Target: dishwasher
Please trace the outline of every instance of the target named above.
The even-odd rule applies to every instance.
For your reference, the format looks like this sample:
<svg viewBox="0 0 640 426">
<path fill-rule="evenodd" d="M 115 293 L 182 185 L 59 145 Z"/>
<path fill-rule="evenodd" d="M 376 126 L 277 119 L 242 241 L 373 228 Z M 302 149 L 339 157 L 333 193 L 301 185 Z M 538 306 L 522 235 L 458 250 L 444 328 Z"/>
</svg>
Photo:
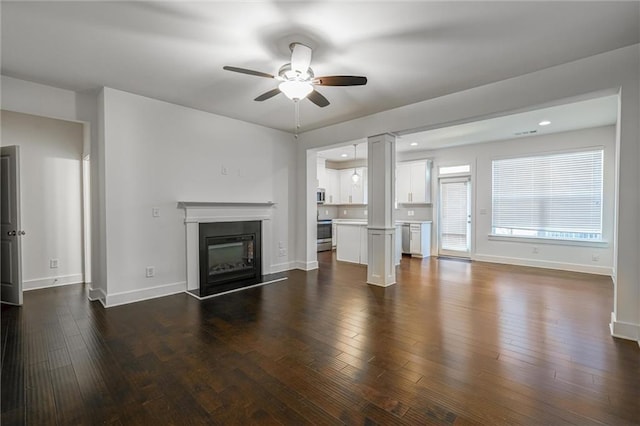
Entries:
<svg viewBox="0 0 640 426">
<path fill-rule="evenodd" d="M 402 253 L 405 254 L 409 254 L 411 253 L 410 248 L 410 224 L 406 223 L 405 222 L 402 226 Z"/>
</svg>

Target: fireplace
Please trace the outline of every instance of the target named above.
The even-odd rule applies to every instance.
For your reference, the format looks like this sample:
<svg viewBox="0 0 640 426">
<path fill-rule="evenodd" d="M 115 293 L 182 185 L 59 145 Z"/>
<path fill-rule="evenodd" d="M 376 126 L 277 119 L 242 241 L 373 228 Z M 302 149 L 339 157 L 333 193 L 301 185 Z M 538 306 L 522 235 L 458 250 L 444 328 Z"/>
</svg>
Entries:
<svg viewBox="0 0 640 426">
<path fill-rule="evenodd" d="M 261 254 L 261 221 L 243 221 L 235 222 L 199 223 L 199 237 L 200 297 L 260 283 L 262 279 Z"/>
</svg>

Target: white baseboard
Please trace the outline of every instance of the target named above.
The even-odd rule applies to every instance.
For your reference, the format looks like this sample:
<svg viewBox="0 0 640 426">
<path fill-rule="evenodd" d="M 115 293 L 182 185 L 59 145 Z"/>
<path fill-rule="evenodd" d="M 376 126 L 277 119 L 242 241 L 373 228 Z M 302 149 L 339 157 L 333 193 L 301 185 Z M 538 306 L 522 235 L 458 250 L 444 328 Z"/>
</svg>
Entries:
<svg viewBox="0 0 640 426">
<path fill-rule="evenodd" d="M 270 272 L 271 274 L 276 273 L 282 272 L 290 270 L 295 269 L 295 265 L 294 267 L 295 262 L 286 262 L 282 263 L 276 264 L 271 265 Z"/>
<path fill-rule="evenodd" d="M 104 306 L 102 307 L 106 307 L 106 295 L 104 291 L 100 288 L 95 289 L 93 288 L 88 288 L 88 299 L 91 301 L 100 301 L 100 303 Z"/>
<path fill-rule="evenodd" d="M 610 325 L 611 335 L 615 337 L 636 341 L 640 346 L 640 324 L 636 324 L 617 321 L 615 313 L 612 312 L 611 317 L 611 321 Z"/>
<path fill-rule="evenodd" d="M 50 277 L 27 280 L 23 280 L 23 291 L 27 291 L 32 290 L 60 286 L 83 283 L 84 282 L 84 278 L 83 274 L 71 274 L 73 275 L 58 276 L 54 276 Z"/>
<path fill-rule="evenodd" d="M 610 267 L 597 266 L 560 262 L 547 261 L 519 258 L 512 258 L 500 256 L 486 255 L 481 255 L 477 254 L 472 257 L 473 260 L 494 263 L 533 267 L 568 271 L 595 274 L 599 275 L 612 276 L 614 268 Z"/>
<path fill-rule="evenodd" d="M 305 271 L 309 271 L 311 270 L 318 269 L 318 262 L 316 261 L 307 262 L 301 261 L 296 261 L 295 264 L 295 268 L 291 268 L 294 269 L 299 269 Z"/>
<path fill-rule="evenodd" d="M 117 293 L 110 293 L 106 295 L 106 303 L 104 303 L 107 308 L 116 306 L 126 304 L 162 297 L 184 292 L 186 289 L 186 282 L 177 282 L 153 287 L 149 287 L 141 289 L 128 291 Z"/>
</svg>

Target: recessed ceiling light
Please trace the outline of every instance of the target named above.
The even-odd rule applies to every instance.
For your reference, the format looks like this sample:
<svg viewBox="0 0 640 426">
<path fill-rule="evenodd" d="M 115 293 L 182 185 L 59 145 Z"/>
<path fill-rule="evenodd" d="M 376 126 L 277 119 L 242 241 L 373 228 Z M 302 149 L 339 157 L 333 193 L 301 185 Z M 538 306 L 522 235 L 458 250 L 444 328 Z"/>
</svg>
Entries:
<svg viewBox="0 0 640 426">
<path fill-rule="evenodd" d="M 416 146 L 419 144 L 417 142 L 414 142 L 410 143 L 410 146 Z"/>
<path fill-rule="evenodd" d="M 345 153 L 344 153 L 340 155 L 342 156 L 341 157 L 345 158 L 349 155 Z"/>
<path fill-rule="evenodd" d="M 548 120 L 544 120 L 538 123 L 540 124 L 538 125 L 542 126 L 546 126 L 552 123 Z"/>
</svg>

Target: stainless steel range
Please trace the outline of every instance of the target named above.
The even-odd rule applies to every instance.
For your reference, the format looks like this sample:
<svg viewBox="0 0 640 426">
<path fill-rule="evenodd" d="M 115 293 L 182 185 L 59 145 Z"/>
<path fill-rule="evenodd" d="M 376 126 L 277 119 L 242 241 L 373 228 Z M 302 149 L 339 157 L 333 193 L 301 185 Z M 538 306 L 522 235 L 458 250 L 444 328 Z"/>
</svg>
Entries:
<svg viewBox="0 0 640 426">
<path fill-rule="evenodd" d="M 332 249 L 332 220 L 318 220 L 317 225 L 317 252 L 328 251 Z"/>
</svg>

